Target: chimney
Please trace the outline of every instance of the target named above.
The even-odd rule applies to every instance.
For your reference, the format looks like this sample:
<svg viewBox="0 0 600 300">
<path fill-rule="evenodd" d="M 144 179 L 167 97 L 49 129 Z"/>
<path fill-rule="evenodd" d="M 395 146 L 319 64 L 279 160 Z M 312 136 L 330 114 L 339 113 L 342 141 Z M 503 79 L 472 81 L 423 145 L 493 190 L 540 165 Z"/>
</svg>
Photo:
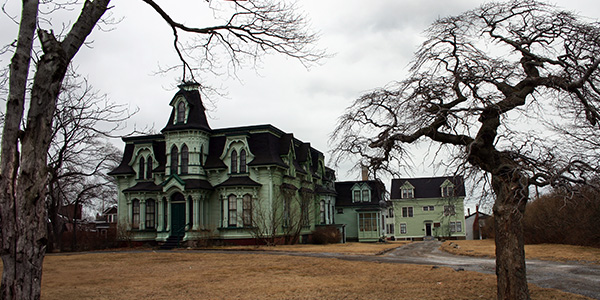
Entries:
<svg viewBox="0 0 600 300">
<path fill-rule="evenodd" d="M 368 179 L 368 168 L 366 166 L 362 166 L 361 169 L 362 181 L 367 181 Z"/>
<path fill-rule="evenodd" d="M 467 208 L 467 215 L 470 216 L 471 215 L 470 212 L 470 208 Z"/>
</svg>

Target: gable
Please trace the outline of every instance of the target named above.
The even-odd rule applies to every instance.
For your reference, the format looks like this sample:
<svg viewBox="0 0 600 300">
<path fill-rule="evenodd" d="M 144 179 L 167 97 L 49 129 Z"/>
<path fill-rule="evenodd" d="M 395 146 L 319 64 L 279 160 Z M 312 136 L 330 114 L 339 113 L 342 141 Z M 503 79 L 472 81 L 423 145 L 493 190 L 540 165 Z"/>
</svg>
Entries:
<svg viewBox="0 0 600 300">
<path fill-rule="evenodd" d="M 402 187 L 408 184 L 414 187 L 414 198 L 438 198 L 442 197 L 442 187 L 454 186 L 454 196 L 461 197 L 465 197 L 465 193 L 464 180 L 462 176 L 445 176 L 443 177 L 415 178 L 410 178 L 392 179 L 391 194 L 391 199 L 401 199 Z"/>
</svg>

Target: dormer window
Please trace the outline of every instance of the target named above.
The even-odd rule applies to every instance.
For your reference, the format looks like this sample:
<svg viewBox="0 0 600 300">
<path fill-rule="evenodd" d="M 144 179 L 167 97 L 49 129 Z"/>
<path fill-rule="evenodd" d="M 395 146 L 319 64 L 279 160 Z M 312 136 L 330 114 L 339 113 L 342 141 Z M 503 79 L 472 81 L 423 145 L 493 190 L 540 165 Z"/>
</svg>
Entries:
<svg viewBox="0 0 600 300">
<path fill-rule="evenodd" d="M 138 179 L 144 179 L 145 173 L 145 161 L 144 157 L 141 157 L 139 161 Z"/>
<path fill-rule="evenodd" d="M 177 124 L 184 123 L 185 121 L 185 113 L 186 109 L 184 101 L 180 101 L 177 106 Z"/>
<path fill-rule="evenodd" d="M 410 188 L 403 188 L 402 191 L 402 199 L 405 199 L 414 198 L 414 189 Z"/>
<path fill-rule="evenodd" d="M 238 170 L 237 165 L 237 154 L 236 150 L 233 150 L 231 154 L 231 164 L 230 169 L 231 167 L 231 173 L 237 173 Z"/>
<path fill-rule="evenodd" d="M 243 148 L 240 153 L 240 173 L 245 173 L 247 172 L 246 159 L 246 152 Z"/>
<path fill-rule="evenodd" d="M 153 175 L 152 177 L 153 165 L 153 161 L 152 156 L 149 156 L 147 161 L 146 176 L 147 179 L 152 179 Z"/>
<path fill-rule="evenodd" d="M 407 181 L 401 186 L 401 199 L 409 199 L 414 198 L 414 186 Z"/>
<path fill-rule="evenodd" d="M 440 186 L 441 190 L 441 196 L 444 197 L 453 197 L 454 195 L 454 184 L 448 180 L 447 180 Z"/>
<path fill-rule="evenodd" d="M 353 202 L 370 202 L 371 200 L 371 191 L 369 186 L 365 183 L 360 184 L 359 182 L 352 187 Z"/>
</svg>

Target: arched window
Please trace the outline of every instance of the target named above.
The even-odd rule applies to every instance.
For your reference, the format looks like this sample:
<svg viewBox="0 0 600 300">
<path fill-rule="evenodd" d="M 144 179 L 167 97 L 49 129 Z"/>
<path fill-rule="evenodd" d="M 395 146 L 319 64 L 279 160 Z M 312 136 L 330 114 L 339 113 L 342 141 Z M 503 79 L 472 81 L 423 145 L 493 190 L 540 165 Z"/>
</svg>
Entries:
<svg viewBox="0 0 600 300">
<path fill-rule="evenodd" d="M 246 173 L 247 169 L 246 164 L 246 152 L 243 148 L 240 153 L 240 173 Z"/>
<path fill-rule="evenodd" d="M 235 195 L 230 195 L 228 198 L 228 226 L 233 227 L 237 226 L 237 200 Z"/>
<path fill-rule="evenodd" d="M 171 167 L 170 165 L 171 174 L 177 174 L 178 166 L 179 162 L 178 155 L 178 148 L 175 146 L 173 146 L 171 150 Z"/>
<path fill-rule="evenodd" d="M 138 199 L 134 199 L 132 202 L 132 223 L 131 225 L 132 229 L 139 229 L 140 221 L 140 202 Z"/>
<path fill-rule="evenodd" d="M 147 199 L 145 203 L 146 203 L 146 212 L 145 225 L 146 229 L 153 229 L 155 228 L 156 218 L 156 204 L 155 200 L 151 199 Z"/>
<path fill-rule="evenodd" d="M 189 154 L 187 145 L 184 144 L 182 147 L 181 154 L 181 168 L 180 170 L 181 174 L 187 174 L 188 172 L 189 158 Z"/>
<path fill-rule="evenodd" d="M 251 195 L 247 194 L 243 196 L 243 212 L 242 210 L 243 216 L 243 226 L 246 227 L 250 227 L 253 225 L 252 222 L 252 199 Z"/>
<path fill-rule="evenodd" d="M 237 154 L 236 150 L 233 150 L 231 154 L 231 173 L 237 173 Z"/>
<path fill-rule="evenodd" d="M 148 157 L 146 172 L 146 178 L 148 179 L 152 179 L 153 164 L 153 160 L 151 156 Z"/>
<path fill-rule="evenodd" d="M 139 162 L 138 179 L 144 179 L 145 173 L 145 162 L 144 157 L 141 157 Z"/>
<path fill-rule="evenodd" d="M 185 119 L 185 103 L 182 101 L 178 103 L 177 112 L 177 123 L 184 123 Z"/>
</svg>

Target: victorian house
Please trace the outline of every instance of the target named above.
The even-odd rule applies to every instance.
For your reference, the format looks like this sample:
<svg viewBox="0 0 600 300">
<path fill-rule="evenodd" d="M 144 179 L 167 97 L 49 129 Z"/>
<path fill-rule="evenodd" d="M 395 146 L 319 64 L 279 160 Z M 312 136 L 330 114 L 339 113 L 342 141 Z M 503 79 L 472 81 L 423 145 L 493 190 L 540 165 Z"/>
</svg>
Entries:
<svg viewBox="0 0 600 300">
<path fill-rule="evenodd" d="M 263 125 L 216 129 L 209 126 L 200 94 L 195 84 L 183 84 L 169 103 L 172 108 L 170 116 L 161 134 L 127 137 L 123 138 L 125 145 L 122 163 L 109 174 L 116 178 L 118 189 L 118 221 L 120 232 L 125 233 L 131 240 L 164 242 L 168 239 L 187 241 L 202 239 L 221 240 L 227 243 L 254 243 L 266 238 L 296 240 L 300 237 L 308 237 L 317 225 L 334 223 L 332 213 L 335 207 L 334 172 L 325 166 L 323 153 L 315 149 L 310 145 L 271 125 Z"/>
</svg>

